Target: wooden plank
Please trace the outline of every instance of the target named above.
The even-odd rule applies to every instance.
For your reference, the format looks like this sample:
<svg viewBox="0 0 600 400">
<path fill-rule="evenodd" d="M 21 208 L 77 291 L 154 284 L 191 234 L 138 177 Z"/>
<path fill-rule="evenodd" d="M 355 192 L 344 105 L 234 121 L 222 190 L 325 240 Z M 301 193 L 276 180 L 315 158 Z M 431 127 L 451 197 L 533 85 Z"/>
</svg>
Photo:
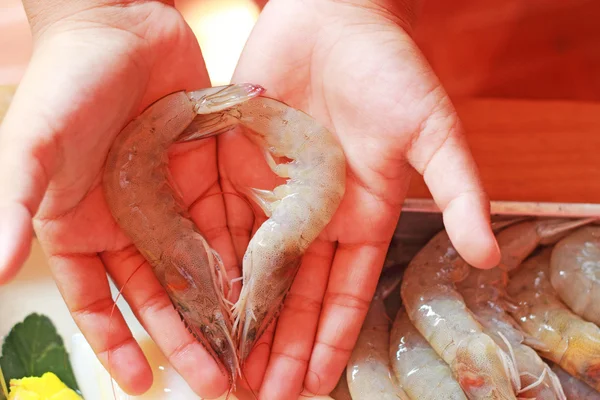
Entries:
<svg viewBox="0 0 600 400">
<path fill-rule="evenodd" d="M 480 99 L 457 102 L 456 107 L 465 128 L 468 142 L 481 173 L 485 188 L 492 200 L 600 203 L 600 103 L 553 101 Z M 414 198 L 427 198 L 431 197 L 421 177 L 415 173 L 408 196 Z"/>
<path fill-rule="evenodd" d="M 427 58 L 451 97 L 498 97 L 600 101 L 600 53 L 598 45 L 600 38 L 600 2 L 596 0 L 484 0 L 424 0 L 423 5 L 413 37 Z"/>
</svg>

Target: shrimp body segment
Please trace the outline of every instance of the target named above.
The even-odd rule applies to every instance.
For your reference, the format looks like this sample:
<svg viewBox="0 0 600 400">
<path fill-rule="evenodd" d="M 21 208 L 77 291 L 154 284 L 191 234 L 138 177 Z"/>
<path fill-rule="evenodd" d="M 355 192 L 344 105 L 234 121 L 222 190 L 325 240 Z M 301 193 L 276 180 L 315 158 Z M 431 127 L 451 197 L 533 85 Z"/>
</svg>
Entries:
<svg viewBox="0 0 600 400">
<path fill-rule="evenodd" d="M 501 251 L 501 261 L 499 267 L 504 271 L 512 271 L 516 268 L 540 245 L 549 245 L 555 243 L 574 229 L 590 223 L 595 218 L 577 219 L 573 220 L 540 218 L 532 221 L 525 221 L 509 227 L 501 231 L 498 235 L 498 240 Z"/>
<path fill-rule="evenodd" d="M 259 147 L 263 149 L 267 163 L 274 173 L 288 181 L 284 184 L 276 187 L 272 191 L 254 188 L 243 189 L 263 210 L 268 218 L 260 227 L 251 239 L 243 259 L 243 284 L 240 296 L 233 310 L 234 320 L 234 333 L 239 343 L 239 351 L 242 362 L 246 359 L 254 345 L 279 312 L 285 297 L 299 268 L 302 257 L 309 246 L 319 235 L 330 221 L 338 207 L 345 192 L 346 174 L 345 156 L 340 145 L 334 135 L 308 115 L 281 102 L 262 96 L 238 104 L 223 111 L 209 115 L 199 115 L 192 126 L 196 136 L 206 136 L 225 131 L 241 125 L 245 135 Z"/>
<path fill-rule="evenodd" d="M 513 362 L 520 376 L 520 383 L 519 396 L 523 398 L 533 398 L 541 400 L 557 399 L 562 400 L 566 399 L 558 380 L 550 368 L 533 349 L 526 344 L 527 340 L 516 322 L 508 313 L 496 297 L 497 293 L 503 291 L 503 287 L 495 288 L 498 284 L 502 285 L 502 277 L 497 268 L 489 270 L 481 270 L 473 268 L 468 278 L 457 286 L 463 296 L 468 307 L 473 313 L 484 328 L 484 332 L 488 334 L 505 352 L 513 357 Z M 499 278 L 494 281 L 494 275 Z"/>
<path fill-rule="evenodd" d="M 511 278 L 508 285 L 508 293 L 518 306 L 510 311 L 524 331 L 543 345 L 537 348 L 544 357 L 556 363 L 570 374 L 587 383 L 596 390 L 600 389 L 600 328 L 594 324 L 586 321 L 571 311 L 559 298 L 551 284 L 549 277 L 549 267 L 552 248 L 547 248 L 523 263 L 521 267 Z"/>
<path fill-rule="evenodd" d="M 390 336 L 389 321 L 383 301 L 380 297 L 376 296 L 372 301 L 364 323 L 350 358 L 347 368 L 347 378 L 349 390 L 353 400 L 369 400 L 373 399 L 390 400 L 410 400 L 408 396 L 397 382 L 391 368 L 389 354 L 389 340 Z"/>
<path fill-rule="evenodd" d="M 595 390 L 583 382 L 570 375 L 561 368 L 555 364 L 551 367 L 560 381 L 565 393 L 567 400 L 600 400 L 600 393 Z"/>
<path fill-rule="evenodd" d="M 152 268 L 158 280 L 165 289 L 188 328 L 218 362 L 224 365 L 233 383 L 240 369 L 234 341 L 231 335 L 232 327 L 230 309 L 225 300 L 223 279 L 224 269 L 217 253 L 212 249 L 190 218 L 178 189 L 169 175 L 167 150 L 170 145 L 182 139 L 181 135 L 198 113 L 209 113 L 221 110 L 238 102 L 243 102 L 262 93 L 263 89 L 257 86 L 241 84 L 233 86 L 205 89 L 190 93 L 178 92 L 162 98 L 145 110 L 140 116 L 129 123 L 117 137 L 108 155 L 103 181 L 104 192 L 110 210 L 118 224 Z"/>
<path fill-rule="evenodd" d="M 507 312 L 507 308 L 512 306 L 506 299 L 506 285 L 508 278 L 508 273 L 518 267 L 537 247 L 542 242 L 553 242 L 566 234 L 575 227 L 588 222 L 587 220 L 540 219 L 532 221 L 521 222 L 508 227 L 497 234 L 497 239 L 502 255 L 502 260 L 500 266 L 487 270 L 471 268 L 468 277 L 458 284 L 458 288 L 470 310 L 474 313 L 488 335 L 506 352 L 512 355 L 521 380 L 520 394 L 525 397 L 534 397 L 538 399 L 565 399 L 564 394 L 556 377 L 548 366 L 526 342 L 531 338 L 526 338 L 516 322 Z"/>
<path fill-rule="evenodd" d="M 589 226 L 580 229 L 566 237 L 556 244 L 552 253 L 550 267 L 550 278 L 552 285 L 561 298 L 569 307 L 574 312 L 586 320 L 600 326 L 600 226 Z"/>
<path fill-rule="evenodd" d="M 460 257 L 451 244 L 446 231 L 441 231 L 414 257 L 405 272 L 401 292 L 403 301 L 408 315 L 413 324 L 437 353 L 450 367 L 463 390 L 469 399 L 516 399 L 515 392 L 519 385 L 518 377 L 510 358 L 490 337 L 483 332 L 483 328 L 466 306 L 464 300 L 455 288 L 455 283 L 464 279 L 469 271 L 469 267 Z"/>
<path fill-rule="evenodd" d="M 414 400 L 466 400 L 467 398 L 460 386 L 454 377 L 450 368 L 438 355 L 413 325 L 403 308 L 396 315 L 390 335 L 390 357 L 392 364 L 392 368 L 397 379 L 404 391 Z"/>
</svg>

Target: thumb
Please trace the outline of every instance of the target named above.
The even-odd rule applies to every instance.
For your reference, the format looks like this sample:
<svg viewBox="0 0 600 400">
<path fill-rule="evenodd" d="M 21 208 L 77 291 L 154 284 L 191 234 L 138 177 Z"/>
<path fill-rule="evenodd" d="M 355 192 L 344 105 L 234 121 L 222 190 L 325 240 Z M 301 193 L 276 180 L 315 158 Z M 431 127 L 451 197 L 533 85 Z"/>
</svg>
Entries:
<svg viewBox="0 0 600 400">
<path fill-rule="evenodd" d="M 8 282 L 18 271 L 29 255 L 33 233 L 32 219 L 39 207 L 57 163 L 56 146 L 51 129 L 44 118 L 36 111 L 37 105 L 31 94 L 33 80 L 30 72 L 36 73 L 30 68 L 16 92 L 0 127 L 0 285 Z"/>
<path fill-rule="evenodd" d="M 440 89 L 437 98 L 432 101 L 436 106 L 423 124 L 407 155 L 410 163 L 422 175 L 436 203 L 443 213 L 444 224 L 451 240 L 456 249 L 466 262 L 478 268 L 492 268 L 500 261 L 500 251 L 489 221 L 490 204 L 479 176 L 477 167 L 468 147 L 461 124 L 454 108 L 444 91 Z"/>
</svg>

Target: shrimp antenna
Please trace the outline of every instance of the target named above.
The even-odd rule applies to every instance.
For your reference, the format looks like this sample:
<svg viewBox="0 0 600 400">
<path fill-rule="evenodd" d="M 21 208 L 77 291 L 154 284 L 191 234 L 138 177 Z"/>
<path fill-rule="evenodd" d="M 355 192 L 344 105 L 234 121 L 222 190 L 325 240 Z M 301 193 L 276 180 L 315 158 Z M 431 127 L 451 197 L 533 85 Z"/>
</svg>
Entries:
<svg viewBox="0 0 600 400">
<path fill-rule="evenodd" d="M 109 325 L 108 327 L 107 340 L 111 333 L 112 319 L 114 312 L 117 307 L 117 302 L 122 295 L 123 290 L 140 268 L 144 265 L 145 261 L 144 261 L 135 269 L 127 279 L 123 285 L 119 290 L 111 308 L 111 311 L 109 317 Z M 116 390 L 114 385 L 114 381 L 112 377 L 111 366 L 110 357 L 111 359 L 111 353 L 110 349 L 107 353 L 107 361 L 108 367 L 107 371 L 109 374 L 113 396 L 115 400 L 117 399 L 116 394 Z"/>
</svg>

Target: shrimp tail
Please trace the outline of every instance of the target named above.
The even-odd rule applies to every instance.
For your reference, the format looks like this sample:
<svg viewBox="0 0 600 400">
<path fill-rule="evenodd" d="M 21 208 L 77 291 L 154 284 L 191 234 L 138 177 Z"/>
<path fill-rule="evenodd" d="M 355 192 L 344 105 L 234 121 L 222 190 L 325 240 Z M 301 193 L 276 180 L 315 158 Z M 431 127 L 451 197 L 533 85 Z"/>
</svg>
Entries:
<svg viewBox="0 0 600 400">
<path fill-rule="evenodd" d="M 553 219 L 545 221 L 538 227 L 539 235 L 541 237 L 540 244 L 543 245 L 549 245 L 555 243 L 568 234 L 574 229 L 591 223 L 595 221 L 598 217 L 592 217 L 588 218 L 571 220 L 555 220 Z"/>
<path fill-rule="evenodd" d="M 193 120 L 181 133 L 177 139 L 178 142 L 184 142 L 212 137 L 229 131 L 233 129 L 239 124 L 238 120 L 224 112 L 232 107 L 264 93 L 265 89 L 257 85 L 251 84 L 237 84 L 214 87 L 191 92 L 187 92 L 187 95 L 194 104 L 194 112 L 197 114 Z"/>
<path fill-rule="evenodd" d="M 496 233 L 507 227 L 523 221 L 529 218 L 527 217 L 513 217 L 515 218 L 511 218 L 504 220 L 495 221 L 491 223 L 492 230 Z"/>
<path fill-rule="evenodd" d="M 194 104 L 194 111 L 198 114 L 210 114 L 225 110 L 247 101 L 251 98 L 259 96 L 267 90 L 257 84 L 244 83 L 239 84 L 231 84 L 202 89 L 185 93 Z"/>
<path fill-rule="evenodd" d="M 252 262 L 245 264 L 248 268 L 244 270 L 244 282 L 242 292 L 238 300 L 233 308 L 233 336 L 236 337 L 238 345 L 238 351 L 242 364 L 247 358 L 254 345 L 272 322 L 279 314 L 284 306 L 283 301 L 289 291 L 291 284 L 300 266 L 300 259 L 290 260 L 286 263 L 287 269 L 292 272 L 286 277 L 282 277 L 282 281 L 290 282 L 290 284 L 281 285 L 286 289 L 278 294 L 269 307 L 259 304 L 257 299 L 252 296 L 253 286 L 256 282 L 253 278 L 252 273 Z"/>
</svg>

